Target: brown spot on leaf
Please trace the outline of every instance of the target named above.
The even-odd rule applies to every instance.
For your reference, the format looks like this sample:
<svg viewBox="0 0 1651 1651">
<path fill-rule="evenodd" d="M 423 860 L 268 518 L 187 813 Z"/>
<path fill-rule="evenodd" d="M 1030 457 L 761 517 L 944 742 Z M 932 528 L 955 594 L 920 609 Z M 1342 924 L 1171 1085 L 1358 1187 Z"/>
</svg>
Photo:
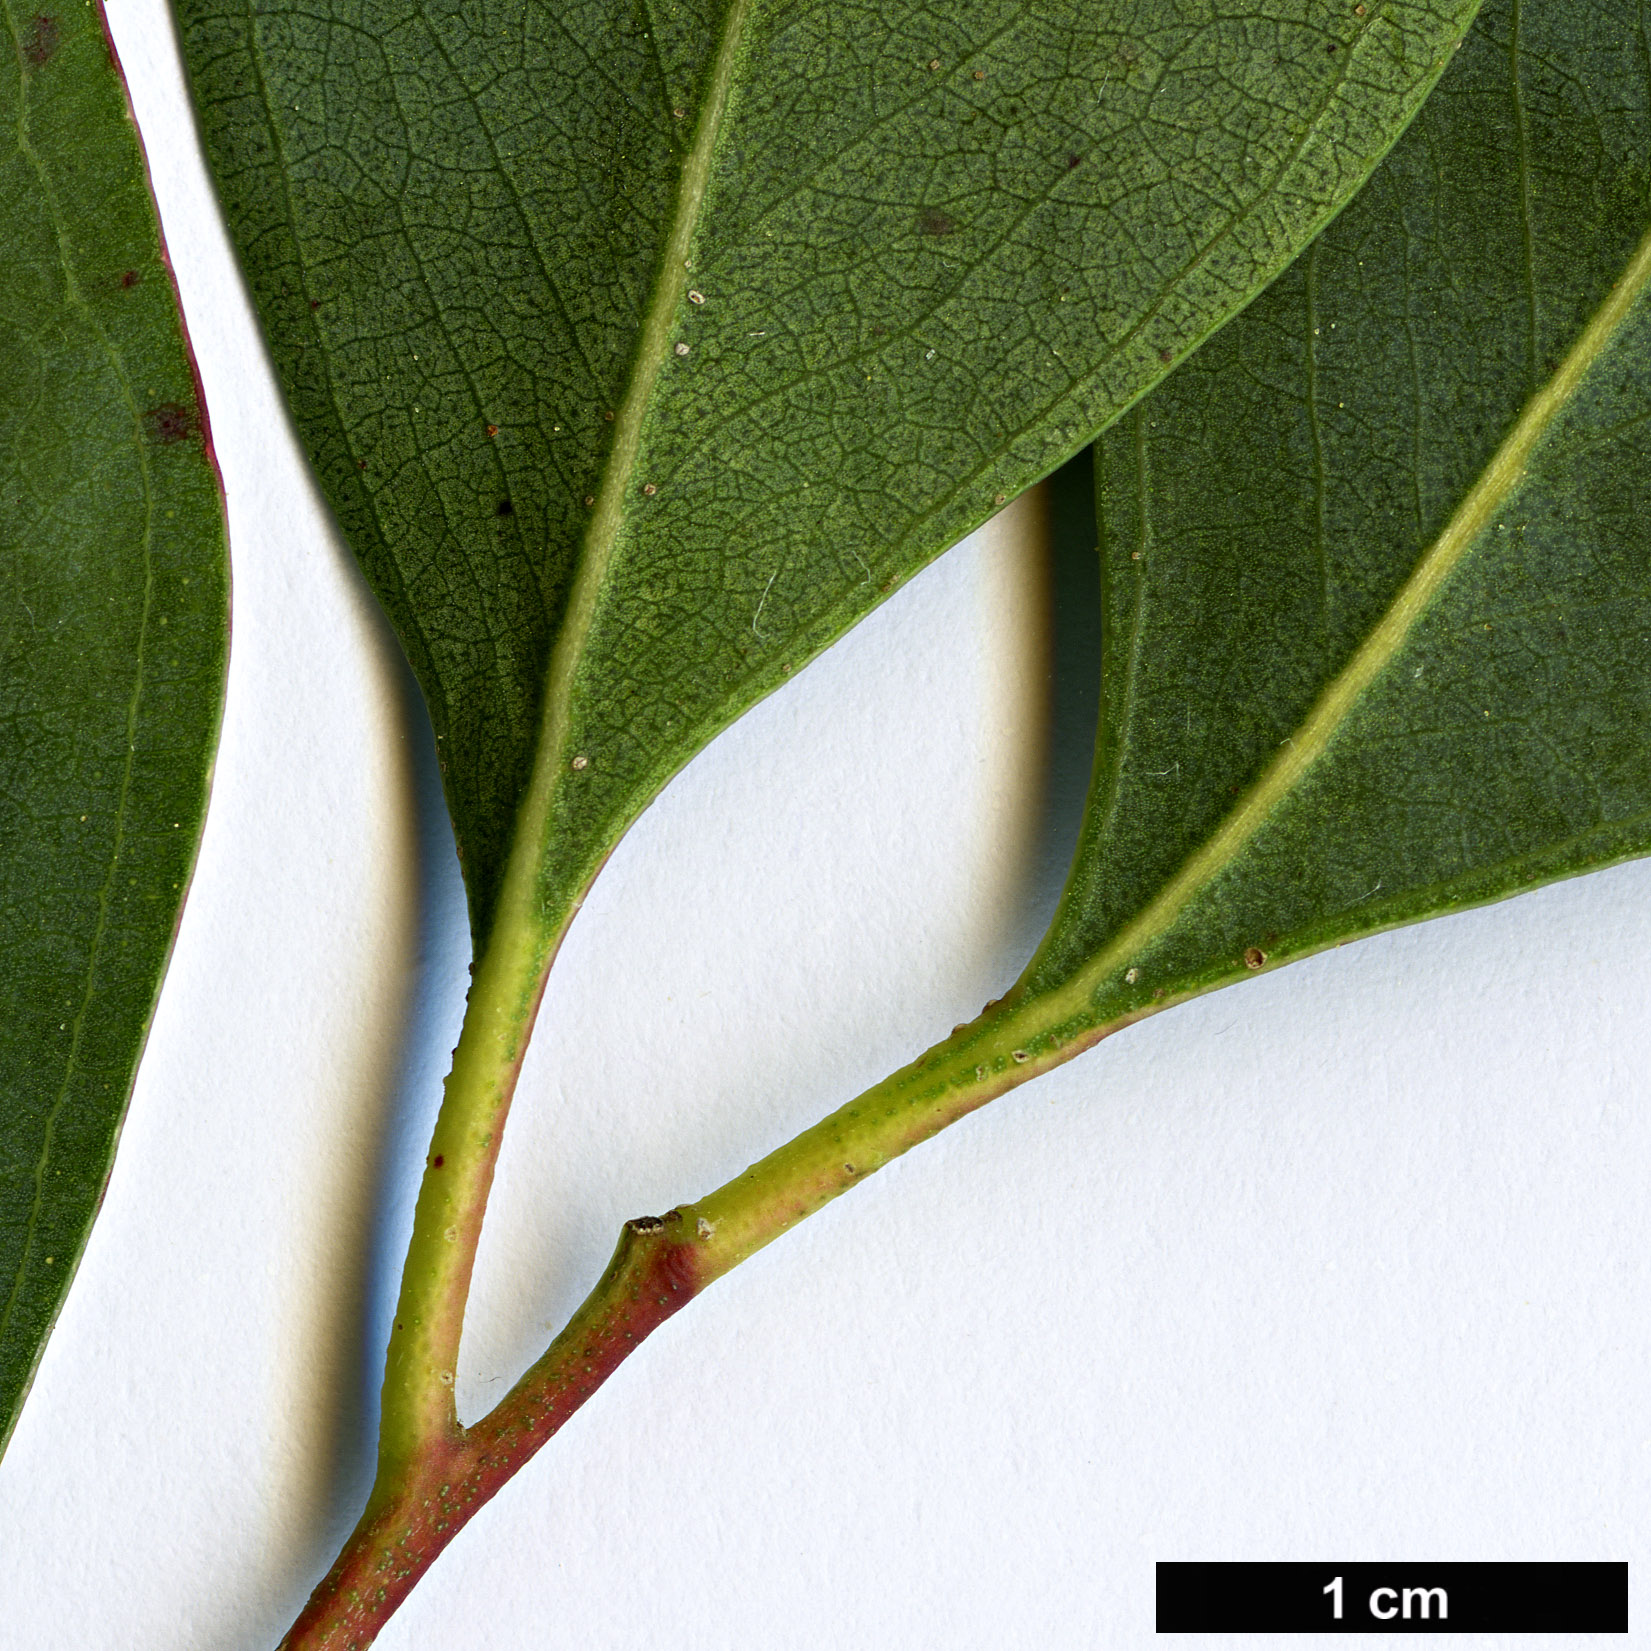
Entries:
<svg viewBox="0 0 1651 1651">
<path fill-rule="evenodd" d="M 123 289 L 129 289 L 137 285 L 140 279 L 139 274 L 135 269 L 128 269 L 121 275 L 120 284 Z"/>
<path fill-rule="evenodd" d="M 514 513 L 514 507 L 512 501 L 506 499 L 500 501 L 496 508 L 496 515 L 501 518 L 511 517 Z"/>
<path fill-rule="evenodd" d="M 317 298 L 312 298 L 308 301 L 310 310 L 313 312 L 318 310 L 321 306 L 321 301 Z"/>
<path fill-rule="evenodd" d="M 1267 959 L 1267 954 L 1258 947 L 1251 946 L 1243 953 L 1243 960 L 1247 968 L 1254 970 L 1261 968 Z"/>
<path fill-rule="evenodd" d="M 432 1160 L 433 1167 L 440 1168 L 444 1166 L 444 1155 L 437 1154 Z"/>
<path fill-rule="evenodd" d="M 1066 164 L 1068 171 L 1077 168 L 1081 163 L 1081 157 L 1075 154 L 1068 154 Z"/>
<path fill-rule="evenodd" d="M 1173 359 L 1173 352 L 1170 348 L 1166 347 L 1159 350 L 1159 357 L 1160 361 L 1166 364 L 1170 363 Z"/>
<path fill-rule="evenodd" d="M 921 234 L 932 236 L 946 236 L 955 232 L 956 224 L 950 216 L 933 208 L 922 208 L 917 215 L 917 226 Z"/>
<path fill-rule="evenodd" d="M 55 18 L 45 15 L 36 15 L 24 28 L 22 43 L 22 53 L 25 60 L 31 67 L 42 67 L 56 54 L 60 41 L 59 26 Z"/>
<path fill-rule="evenodd" d="M 193 407 L 180 403 L 165 403 L 145 411 L 142 416 L 145 432 L 151 441 L 165 445 L 175 444 L 196 435 L 199 429 L 198 415 Z"/>
</svg>

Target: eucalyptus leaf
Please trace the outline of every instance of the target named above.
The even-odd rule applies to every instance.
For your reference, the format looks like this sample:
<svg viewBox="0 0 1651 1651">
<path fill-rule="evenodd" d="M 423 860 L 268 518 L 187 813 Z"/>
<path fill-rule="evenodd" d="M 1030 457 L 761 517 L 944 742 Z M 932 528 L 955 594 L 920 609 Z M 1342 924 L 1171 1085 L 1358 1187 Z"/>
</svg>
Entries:
<svg viewBox="0 0 1651 1651">
<path fill-rule="evenodd" d="M 226 561 L 221 500 L 196 386 L 136 137 L 98 7 L 77 4 L 44 11 L 7 4 L 8 44 L 0 70 L 0 247 L 5 248 L 0 344 L 0 864 L 0 1445 L 8 1438 L 99 1204 L 196 852 L 220 711 L 226 643 Z"/>
<path fill-rule="evenodd" d="M 361 0 L 234 7 L 180 0 L 185 50 L 222 198 L 304 439 L 338 517 L 404 643 L 432 710 L 480 953 L 492 930 L 513 842 L 533 862 L 512 902 L 553 937 L 624 827 L 693 751 L 924 564 L 1087 441 L 1274 276 L 1369 174 L 1446 62 L 1477 0 L 1269 1 L 1234 13 L 1210 0 L 1096 8 L 808 4 Z"/>
<path fill-rule="evenodd" d="M 1499 897 L 1651 849 L 1651 470 L 1651 75 L 1640 7 L 1618 0 L 1582 6 L 1491 0 L 1425 110 L 1355 202 L 1250 310 L 1097 444 L 1097 496 L 1103 560 L 1103 725 L 1082 843 L 1068 892 L 1024 986 L 1069 1037 L 1361 934 Z"/>
</svg>

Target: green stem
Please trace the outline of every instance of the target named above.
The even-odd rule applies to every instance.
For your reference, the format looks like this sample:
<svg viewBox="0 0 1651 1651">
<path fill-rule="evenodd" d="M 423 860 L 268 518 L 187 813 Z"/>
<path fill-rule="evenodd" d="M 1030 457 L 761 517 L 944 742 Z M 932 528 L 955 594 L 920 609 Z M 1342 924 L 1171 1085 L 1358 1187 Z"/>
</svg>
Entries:
<svg viewBox="0 0 1651 1651">
<path fill-rule="evenodd" d="M 728 104 L 751 0 L 730 0 L 678 181 L 673 210 L 609 452 L 596 490 L 562 624 L 548 661 L 540 730 L 489 932 L 475 975 L 415 1213 L 414 1230 L 388 1353 L 379 1457 L 380 1484 L 412 1473 L 426 1454 L 460 1437 L 453 1397 L 458 1349 L 476 1250 L 506 1116 L 552 957 L 579 902 L 548 894 L 545 873 L 562 785 L 588 768 L 590 755 L 573 751 L 575 682 L 624 519 L 627 494 L 655 382 L 667 358 L 669 333 L 682 302 L 684 275 L 724 112 Z"/>
<path fill-rule="evenodd" d="M 506 1118 L 559 933 L 547 938 L 535 924 L 502 918 L 474 976 L 459 1043 L 456 1047 L 415 1210 L 414 1225 L 387 1353 L 379 1452 L 379 1483 L 409 1472 L 433 1446 L 460 1436 L 453 1393 L 459 1346 L 474 1263 Z"/>
<path fill-rule="evenodd" d="M 1019 987 L 935 1047 L 698 1202 L 627 1223 L 609 1268 L 559 1336 L 491 1413 L 468 1429 L 456 1423 L 450 1379 L 459 1326 L 449 1316 L 458 1278 L 467 1286 L 474 1245 L 467 1228 L 444 1248 L 416 1239 L 401 1304 L 431 1303 L 433 1316 L 417 1327 L 405 1319 L 396 1328 L 386 1392 L 386 1436 L 390 1435 L 390 1384 L 411 1397 L 398 1415 L 396 1444 L 381 1447 L 379 1478 L 361 1521 L 283 1643 L 281 1651 L 363 1651 L 431 1563 L 474 1513 L 519 1470 L 651 1332 L 717 1278 L 894 1158 L 1013 1087 L 1064 1061 L 1139 1015 L 1093 1027 L 1062 993 L 1029 998 Z M 446 1105 L 468 1107 L 471 1094 L 487 1097 L 501 1119 L 509 1095 L 495 1103 L 500 1074 L 519 1063 L 518 1042 L 491 1042 L 494 1010 L 479 1011 L 484 974 L 478 973 L 471 1009 L 482 1025 L 461 1038 Z M 441 1125 L 418 1211 L 423 1234 L 450 1209 L 434 1157 L 461 1152 L 466 1186 L 490 1181 L 498 1135 L 484 1143 L 462 1119 L 449 1140 Z M 437 1369 L 440 1403 L 427 1407 L 423 1371 Z"/>
</svg>

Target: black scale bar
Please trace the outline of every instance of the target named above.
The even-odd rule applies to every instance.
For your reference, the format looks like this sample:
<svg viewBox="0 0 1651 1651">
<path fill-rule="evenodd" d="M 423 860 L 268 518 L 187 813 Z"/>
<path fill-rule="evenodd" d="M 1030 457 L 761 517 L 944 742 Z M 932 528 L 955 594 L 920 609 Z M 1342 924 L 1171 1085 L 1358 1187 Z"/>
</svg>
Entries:
<svg viewBox="0 0 1651 1651">
<path fill-rule="evenodd" d="M 1329 1633 L 1626 1633 L 1628 1629 L 1627 1563 L 1158 1563 L 1157 1568 L 1157 1629 L 1158 1633 L 1306 1632 Z"/>
</svg>

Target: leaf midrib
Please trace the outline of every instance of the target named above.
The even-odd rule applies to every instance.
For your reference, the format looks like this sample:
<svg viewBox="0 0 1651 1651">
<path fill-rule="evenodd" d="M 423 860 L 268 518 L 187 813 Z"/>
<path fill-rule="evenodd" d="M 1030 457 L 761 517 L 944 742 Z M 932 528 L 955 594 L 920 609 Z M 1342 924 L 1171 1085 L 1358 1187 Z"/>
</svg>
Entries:
<svg viewBox="0 0 1651 1651">
<path fill-rule="evenodd" d="M 538 950 L 543 926 L 538 919 L 541 870 L 550 834 L 556 785 L 567 762 L 574 685 L 625 516 L 625 501 L 657 380 L 667 360 L 670 335 L 684 291 L 687 260 L 710 175 L 713 156 L 731 94 L 745 26 L 754 0 L 730 0 L 707 80 L 695 131 L 678 176 L 668 232 L 663 242 L 624 395 L 616 411 L 613 439 L 596 485 L 590 520 L 580 545 L 564 616 L 548 660 L 540 725 L 529 782 L 520 806 L 492 923 L 494 938 Z M 570 910 L 551 913 L 551 922 L 558 928 L 572 915 Z"/>
<path fill-rule="evenodd" d="M 1265 771 L 1206 841 L 1190 855 L 1152 901 L 1082 968 L 1045 1000 L 1054 1022 L 1082 1013 L 1101 987 L 1172 926 L 1191 901 L 1232 865 L 1290 792 L 1303 780 L 1432 605 L 1448 578 L 1469 552 L 1522 477 L 1533 451 L 1572 399 L 1651 277 L 1651 235 L 1649 231 L 1557 370 L 1531 400 L 1469 492 L 1359 648 L 1323 692 Z M 1022 977 L 1030 978 L 1051 941 L 1047 940 Z"/>
<path fill-rule="evenodd" d="M 495 915 L 495 935 L 513 895 L 530 902 L 538 889 L 539 858 L 517 852 L 528 840 L 543 845 L 548 839 L 550 799 L 564 756 L 572 684 L 617 532 L 623 520 L 623 489 L 634 454 L 634 445 L 613 489 L 611 506 L 617 518 L 599 558 L 590 554 L 608 496 L 605 491 L 614 480 L 625 414 L 623 406 L 616 420 L 616 437 L 603 471 L 590 528 L 585 536 L 569 605 L 548 668 L 544 718 L 530 783 L 521 807 Z M 1057 409 L 1094 381 L 1144 335 L 1194 271 L 1208 264 L 1218 249 L 1275 197 L 1282 181 L 1315 137 L 1357 62 L 1356 49 L 1386 17 L 1383 9 L 1374 8 L 1355 30 L 1337 70 L 1270 177 L 1186 262 L 1165 279 L 1152 303 L 1089 369 L 1075 374 L 1058 394 L 1033 411 L 1022 425 L 1005 434 L 997 447 L 912 519 L 904 536 L 907 541 L 923 528 L 944 517 L 985 479 L 1027 432 L 1054 420 Z M 649 317 L 663 303 L 662 330 L 653 354 L 639 353 L 627 392 L 626 407 L 637 393 L 639 368 L 647 372 L 647 385 L 635 404 L 638 436 L 652 383 L 664 361 L 663 348 L 675 302 L 669 278 L 672 267 L 668 248 L 650 304 Z M 713 72 L 715 123 L 720 126 L 749 0 L 738 0 L 727 17 Z M 696 212 L 705 187 L 716 134 L 712 129 L 701 151 L 704 122 L 695 137 L 694 153 L 701 153 L 704 173 L 698 181 L 692 204 Z M 1140 394 L 1146 394 L 1215 329 L 1209 326 L 1181 345 L 1173 360 L 1148 382 Z M 689 172 L 686 163 L 679 185 L 673 235 L 682 227 L 682 254 L 686 253 L 694 222 L 680 224 Z M 720 725 L 721 713 L 713 711 L 696 733 L 709 736 Z M 885 344 L 847 358 L 852 363 L 882 355 Z M 1097 434 L 1092 427 L 1088 435 L 1060 455 L 1062 462 Z M 829 629 L 839 612 L 830 609 L 823 617 Z M 588 610 L 576 617 L 575 607 L 582 595 Z M 736 537 L 745 518 L 739 518 L 729 531 Z M 1017 223 L 1043 202 L 1029 205 Z M 562 916 L 570 919 L 577 900 Z M 921 320 L 908 330 L 916 336 Z"/>
</svg>

